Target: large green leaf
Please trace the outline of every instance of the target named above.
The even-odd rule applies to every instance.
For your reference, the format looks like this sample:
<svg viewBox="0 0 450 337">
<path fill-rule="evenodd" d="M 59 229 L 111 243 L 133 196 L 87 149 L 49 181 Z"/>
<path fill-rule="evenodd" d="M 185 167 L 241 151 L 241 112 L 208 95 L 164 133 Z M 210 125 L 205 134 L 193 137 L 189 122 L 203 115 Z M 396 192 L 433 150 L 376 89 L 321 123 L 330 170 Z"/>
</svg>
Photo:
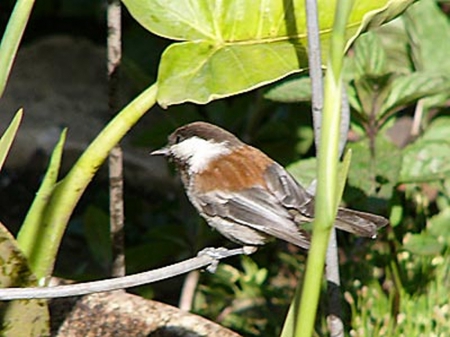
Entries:
<svg viewBox="0 0 450 337">
<path fill-rule="evenodd" d="M 0 335 L 7 337 L 28 336 L 33 337 L 50 336 L 48 307 L 45 300 L 16 300 L 0 302 L 0 312 L 1 322 Z M 17 287 L 24 287 L 37 286 L 37 282 L 36 278 L 29 269 L 26 259 L 18 247 L 16 242 L 12 236 L 4 226 L 0 222 L 0 259 L 1 263 L 0 274 L 0 288 Z"/>
<path fill-rule="evenodd" d="M 167 48 L 161 59 L 158 77 L 158 102 L 163 106 L 190 101 L 200 103 L 206 103 L 214 99 L 244 92 L 275 81 L 290 74 L 304 70 L 307 66 L 306 47 L 306 32 L 304 0 L 283 1 L 279 0 L 231 0 L 223 1 L 201 0 L 123 0 L 132 15 L 140 24 L 153 33 L 168 38 L 185 42 L 174 44 Z M 380 25 L 402 12 L 414 0 L 386 0 L 370 1 L 356 0 L 348 25 L 347 37 L 349 43 L 361 32 Z M 318 2 L 323 56 L 328 55 L 328 38 L 331 31 L 336 0 Z"/>
</svg>

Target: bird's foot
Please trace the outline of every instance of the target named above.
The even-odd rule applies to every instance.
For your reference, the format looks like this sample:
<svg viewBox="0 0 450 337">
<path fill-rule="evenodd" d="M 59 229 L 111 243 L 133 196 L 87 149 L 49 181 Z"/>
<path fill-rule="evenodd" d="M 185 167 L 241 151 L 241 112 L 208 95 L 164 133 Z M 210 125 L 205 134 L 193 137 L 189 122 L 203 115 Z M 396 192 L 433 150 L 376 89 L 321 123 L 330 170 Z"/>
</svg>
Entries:
<svg viewBox="0 0 450 337">
<path fill-rule="evenodd" d="M 222 247 L 218 248 L 210 247 L 205 248 L 196 255 L 201 256 L 205 255 L 213 259 L 210 265 L 206 268 L 209 272 L 213 273 L 216 271 L 218 264 L 221 259 L 236 255 L 243 255 L 241 254 L 248 255 L 252 254 L 257 251 L 257 247 L 251 246 L 242 246 L 244 247 L 233 249 L 229 249 Z"/>
</svg>

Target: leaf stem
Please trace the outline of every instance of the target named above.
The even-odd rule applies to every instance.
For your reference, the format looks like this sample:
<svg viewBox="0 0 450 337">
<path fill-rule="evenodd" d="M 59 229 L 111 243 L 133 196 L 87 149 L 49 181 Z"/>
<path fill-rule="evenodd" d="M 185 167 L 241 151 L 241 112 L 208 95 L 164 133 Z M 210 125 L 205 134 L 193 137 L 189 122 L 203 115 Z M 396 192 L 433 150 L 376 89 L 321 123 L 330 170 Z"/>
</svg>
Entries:
<svg viewBox="0 0 450 337">
<path fill-rule="evenodd" d="M 82 194 L 107 157 L 109 152 L 123 137 L 130 129 L 156 102 L 157 87 L 155 83 L 147 89 L 122 110 L 103 130 L 84 152 L 65 178 L 57 184 L 43 216 L 41 240 L 36 240 L 29 262 L 31 268 L 39 280 L 50 275 L 53 269 L 56 256 L 63 234 L 73 211 Z"/>
<path fill-rule="evenodd" d="M 318 179 L 315 212 L 315 220 L 310 251 L 308 257 L 303 289 L 296 321 L 295 336 L 303 336 L 308 337 L 312 335 L 321 286 L 321 281 L 325 263 L 325 257 L 330 234 L 337 211 L 337 178 L 338 148 L 340 131 L 340 113 L 342 98 L 342 87 L 341 74 L 345 49 L 345 27 L 353 4 L 353 0 L 342 0 L 337 2 L 334 25 L 330 43 L 330 55 L 325 80 L 324 107 L 322 119 L 322 130 L 320 140 L 318 156 Z"/>
</svg>

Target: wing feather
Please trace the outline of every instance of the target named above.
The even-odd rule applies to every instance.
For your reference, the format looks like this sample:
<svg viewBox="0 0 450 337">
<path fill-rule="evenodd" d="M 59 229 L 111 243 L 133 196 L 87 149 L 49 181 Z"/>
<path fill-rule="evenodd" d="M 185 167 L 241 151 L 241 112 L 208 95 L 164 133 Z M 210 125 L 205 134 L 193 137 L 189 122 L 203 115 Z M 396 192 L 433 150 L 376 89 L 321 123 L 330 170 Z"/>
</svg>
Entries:
<svg viewBox="0 0 450 337">
<path fill-rule="evenodd" d="M 268 188 L 278 199 L 282 205 L 290 209 L 298 210 L 299 215 L 298 222 L 310 221 L 314 216 L 314 197 L 299 184 L 295 180 L 282 166 L 275 164 L 267 169 L 266 174 L 266 180 L 268 183 Z M 388 224 L 388 220 L 384 217 L 369 213 L 343 208 L 339 208 L 337 214 L 335 223 L 336 227 L 342 230 L 362 236 L 371 237 L 376 236 L 378 229 Z"/>
<path fill-rule="evenodd" d="M 312 219 L 314 215 L 314 197 L 295 180 L 281 165 L 275 163 L 266 169 L 265 178 L 267 183 L 268 189 L 278 200 L 283 206 L 289 209 L 296 210 L 306 218 Z"/>
<path fill-rule="evenodd" d="M 229 223 L 250 228 L 258 232 L 284 240 L 303 248 L 308 249 L 310 239 L 308 233 L 298 228 L 292 215 L 280 203 L 275 196 L 270 193 L 265 189 L 257 186 L 232 195 L 215 190 L 199 196 L 199 203 L 202 213 L 215 220 L 211 221 L 211 225 L 221 231 L 221 227 L 213 226 L 218 224 L 217 217 L 223 221 L 219 223 L 222 225 L 224 220 L 228 221 Z M 229 237 L 229 231 L 227 234 L 221 233 Z M 235 241 L 239 241 L 238 237 Z"/>
</svg>

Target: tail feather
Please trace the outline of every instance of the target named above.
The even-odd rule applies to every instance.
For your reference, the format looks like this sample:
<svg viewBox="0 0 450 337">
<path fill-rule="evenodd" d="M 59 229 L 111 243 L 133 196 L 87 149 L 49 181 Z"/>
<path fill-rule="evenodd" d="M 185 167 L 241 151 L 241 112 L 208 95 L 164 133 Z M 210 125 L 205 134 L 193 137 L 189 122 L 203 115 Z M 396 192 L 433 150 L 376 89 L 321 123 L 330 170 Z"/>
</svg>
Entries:
<svg viewBox="0 0 450 337">
<path fill-rule="evenodd" d="M 338 211 L 335 224 L 337 228 L 348 232 L 356 234 L 361 236 L 375 238 L 379 228 L 386 226 L 389 222 L 386 218 L 374 214 L 352 210 L 343 208 L 339 208 Z"/>
</svg>

